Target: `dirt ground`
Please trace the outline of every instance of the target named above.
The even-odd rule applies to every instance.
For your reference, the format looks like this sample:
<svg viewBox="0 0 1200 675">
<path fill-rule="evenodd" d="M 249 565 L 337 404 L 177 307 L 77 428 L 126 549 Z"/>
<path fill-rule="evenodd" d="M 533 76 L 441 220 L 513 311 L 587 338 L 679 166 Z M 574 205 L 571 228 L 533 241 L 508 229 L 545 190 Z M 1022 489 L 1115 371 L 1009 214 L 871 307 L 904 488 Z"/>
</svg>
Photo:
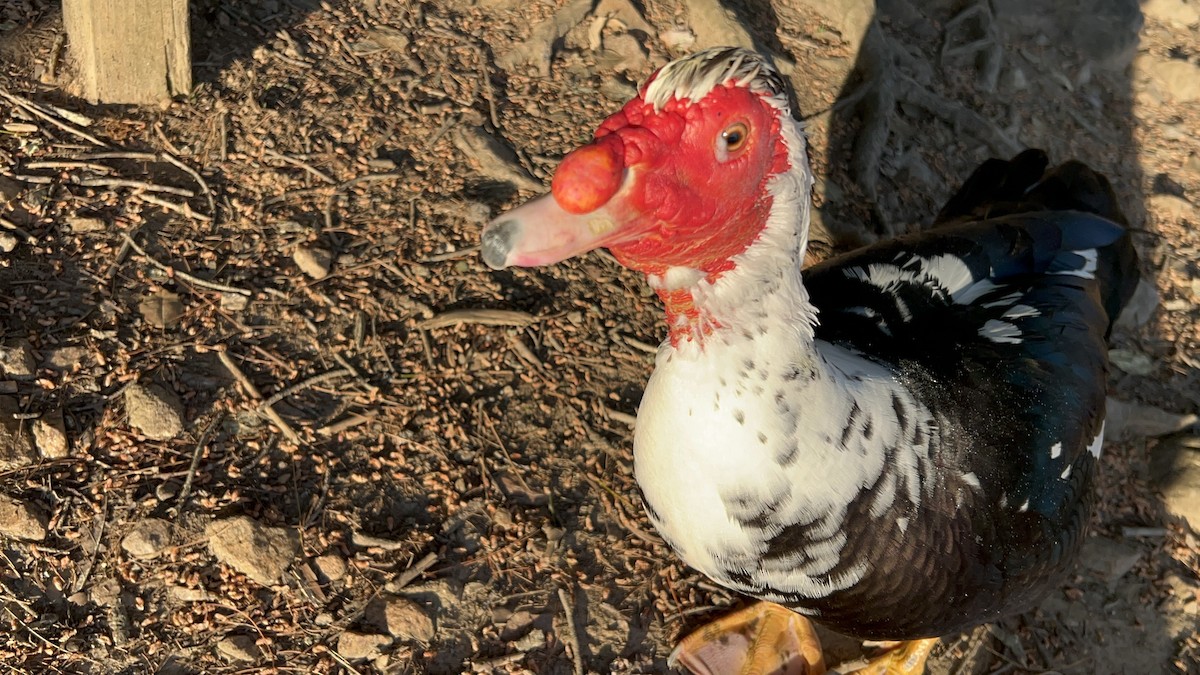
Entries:
<svg viewBox="0 0 1200 675">
<path fill-rule="evenodd" d="M 485 220 L 544 189 L 560 155 L 582 142 L 659 65 L 696 47 L 750 43 L 775 57 L 795 84 L 797 114 L 809 121 L 824 251 L 922 226 L 977 163 L 1027 146 L 1046 148 L 1054 160 L 1081 159 L 1110 176 L 1133 223 L 1147 281 L 1136 316 L 1115 333 L 1111 393 L 1123 413 L 1104 450 L 1097 511 L 1084 559 L 1037 610 L 943 642 L 930 673 L 1199 673 L 1200 451 L 1191 414 L 1200 410 L 1200 18 L 1195 0 L 1086 0 L 1052 11 L 1039 2 L 744 0 L 598 0 L 331 0 L 191 1 L 196 84 L 193 96 L 157 107 L 93 106 L 75 96 L 57 6 L 48 0 L 6 0 L 0 8 L 0 251 L 0 670 L 17 673 L 662 673 L 677 636 L 741 601 L 683 566 L 656 537 L 641 511 L 632 477 L 630 426 L 664 326 L 646 284 L 601 252 L 549 269 L 489 271 L 478 258 L 478 235 Z M 856 659 L 857 643 L 830 635 L 831 661 Z"/>
</svg>

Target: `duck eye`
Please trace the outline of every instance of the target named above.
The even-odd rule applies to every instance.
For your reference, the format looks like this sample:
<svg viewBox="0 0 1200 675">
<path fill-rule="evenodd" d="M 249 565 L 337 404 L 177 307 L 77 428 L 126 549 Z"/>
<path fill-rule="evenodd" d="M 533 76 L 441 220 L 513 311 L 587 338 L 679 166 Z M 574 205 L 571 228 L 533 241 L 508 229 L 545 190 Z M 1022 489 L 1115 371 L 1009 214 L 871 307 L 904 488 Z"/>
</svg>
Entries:
<svg viewBox="0 0 1200 675">
<path fill-rule="evenodd" d="M 721 132 L 720 141 L 718 145 L 718 158 L 722 161 L 728 160 L 729 155 L 737 151 L 744 146 L 748 136 L 749 130 L 745 123 L 739 122 L 729 126 Z"/>
</svg>

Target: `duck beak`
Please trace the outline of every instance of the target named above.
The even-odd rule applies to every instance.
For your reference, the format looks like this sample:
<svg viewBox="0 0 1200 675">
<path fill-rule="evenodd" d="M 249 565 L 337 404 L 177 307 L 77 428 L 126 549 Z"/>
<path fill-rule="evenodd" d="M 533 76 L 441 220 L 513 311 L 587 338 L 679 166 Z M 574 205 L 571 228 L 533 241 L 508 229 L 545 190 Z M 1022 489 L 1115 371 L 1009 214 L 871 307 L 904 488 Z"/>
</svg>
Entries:
<svg viewBox="0 0 1200 675">
<path fill-rule="evenodd" d="M 551 193 L 531 201 L 495 219 L 483 229 L 481 250 L 484 262 L 494 269 L 516 266 L 528 267 L 552 264 L 600 247 L 618 243 L 632 236 L 625 226 L 633 220 L 631 210 L 625 206 L 630 173 L 624 165 L 623 144 L 614 133 L 578 149 L 566 156 L 555 173 Z"/>
<path fill-rule="evenodd" d="M 530 267 L 553 264 L 615 242 L 619 233 L 618 219 L 606 208 L 597 209 L 585 214 L 573 214 L 562 208 L 551 193 L 533 200 L 499 217 L 484 227 L 482 235 L 481 251 L 484 262 L 493 269 L 501 269 L 511 266 Z"/>
</svg>

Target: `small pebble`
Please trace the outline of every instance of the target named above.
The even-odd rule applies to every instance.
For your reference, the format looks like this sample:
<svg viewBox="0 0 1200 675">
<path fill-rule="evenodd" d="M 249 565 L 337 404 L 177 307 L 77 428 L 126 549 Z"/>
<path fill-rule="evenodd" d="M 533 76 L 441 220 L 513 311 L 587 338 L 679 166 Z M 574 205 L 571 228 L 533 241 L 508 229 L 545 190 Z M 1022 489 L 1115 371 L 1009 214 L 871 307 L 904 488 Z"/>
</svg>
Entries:
<svg viewBox="0 0 1200 675">
<path fill-rule="evenodd" d="M 355 631 L 346 631 L 338 637 L 336 651 L 344 658 L 351 660 L 370 660 L 379 657 L 384 649 L 392 642 L 391 638 L 385 635 L 363 633 Z"/>
<path fill-rule="evenodd" d="M 43 541 L 47 535 L 48 517 L 38 508 L 27 502 L 9 497 L 5 495 L 0 495 L 0 535 L 26 541 Z"/>
<path fill-rule="evenodd" d="M 160 554 L 164 549 L 170 545 L 170 524 L 163 520 L 155 518 L 147 518 L 133 524 L 130 530 L 121 541 L 121 548 L 132 557 L 139 558 L 151 558 Z"/>
<path fill-rule="evenodd" d="M 132 384 L 126 388 L 124 397 L 126 412 L 130 426 L 146 437 L 153 440 L 170 440 L 182 433 L 184 426 L 182 405 L 177 395 L 155 384 L 146 385 Z"/>
<path fill-rule="evenodd" d="M 293 261 L 302 272 L 311 278 L 318 280 L 326 278 L 329 274 L 333 260 L 331 252 L 323 248 L 306 246 L 298 246 L 293 253 Z"/>
<path fill-rule="evenodd" d="M 257 661 L 261 656 L 261 651 L 257 645 L 253 636 L 247 635 L 234 635 L 221 640 L 217 645 L 217 650 L 226 661 L 235 662 L 248 662 Z"/>
</svg>

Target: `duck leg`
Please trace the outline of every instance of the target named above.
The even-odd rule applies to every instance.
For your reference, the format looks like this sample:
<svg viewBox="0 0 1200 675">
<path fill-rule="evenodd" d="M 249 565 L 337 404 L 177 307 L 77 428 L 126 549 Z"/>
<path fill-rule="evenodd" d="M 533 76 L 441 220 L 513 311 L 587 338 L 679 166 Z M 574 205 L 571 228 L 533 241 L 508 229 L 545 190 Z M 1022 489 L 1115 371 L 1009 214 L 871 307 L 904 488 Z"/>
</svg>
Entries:
<svg viewBox="0 0 1200 675">
<path fill-rule="evenodd" d="M 680 666 L 697 675 L 822 675 L 826 672 L 819 640 L 811 623 L 799 614 L 774 603 L 757 602 L 706 625 L 684 638 L 672 653 L 669 663 L 672 667 Z"/>
<path fill-rule="evenodd" d="M 938 638 L 923 639 L 896 643 L 888 648 L 886 652 L 870 660 L 866 666 L 861 669 L 854 671 L 855 675 L 920 675 L 925 672 L 926 662 L 933 648 L 938 642 Z"/>
</svg>

